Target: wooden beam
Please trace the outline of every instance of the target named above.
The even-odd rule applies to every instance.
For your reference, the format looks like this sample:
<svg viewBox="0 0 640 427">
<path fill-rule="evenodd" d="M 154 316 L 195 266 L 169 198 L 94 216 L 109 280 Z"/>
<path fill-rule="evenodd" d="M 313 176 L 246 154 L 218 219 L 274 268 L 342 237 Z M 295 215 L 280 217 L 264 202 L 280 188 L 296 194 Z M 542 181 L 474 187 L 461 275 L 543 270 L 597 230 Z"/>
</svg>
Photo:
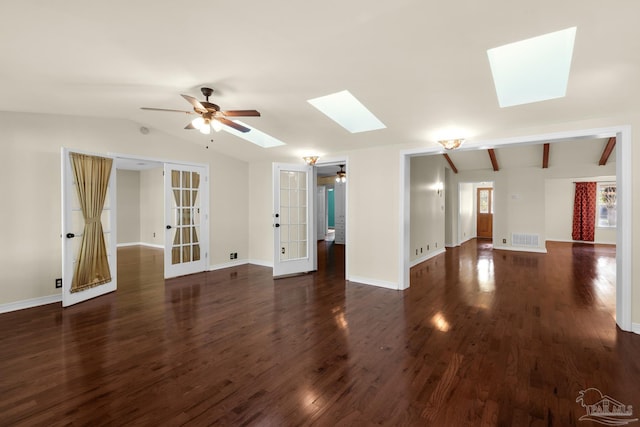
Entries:
<svg viewBox="0 0 640 427">
<path fill-rule="evenodd" d="M 488 153 L 491 160 L 491 161 L 493 168 L 494 171 L 499 171 L 499 167 L 494 150 L 495 149 L 488 149 Z"/>
<path fill-rule="evenodd" d="M 616 142 L 616 137 L 610 137 L 605 147 L 599 162 L 600 167 L 601 166 L 606 165 L 607 161 L 613 150 L 615 146 Z"/>
<path fill-rule="evenodd" d="M 545 143 L 543 147 L 543 157 L 542 168 L 548 168 L 549 164 L 549 157 L 550 145 L 549 143 Z"/>
<path fill-rule="evenodd" d="M 443 154 L 443 155 L 447 161 L 454 173 L 457 174 L 458 172 L 457 168 L 456 167 L 452 161 L 448 154 L 444 153 Z"/>
</svg>

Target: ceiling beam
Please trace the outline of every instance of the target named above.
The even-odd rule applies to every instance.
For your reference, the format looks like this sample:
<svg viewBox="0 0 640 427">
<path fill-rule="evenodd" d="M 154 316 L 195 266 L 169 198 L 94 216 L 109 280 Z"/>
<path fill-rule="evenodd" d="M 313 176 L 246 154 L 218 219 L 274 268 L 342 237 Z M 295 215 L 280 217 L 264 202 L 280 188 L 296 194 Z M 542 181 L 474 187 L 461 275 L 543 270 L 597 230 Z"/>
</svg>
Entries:
<svg viewBox="0 0 640 427">
<path fill-rule="evenodd" d="M 443 155 L 447 161 L 451 168 L 454 173 L 457 174 L 458 172 L 458 170 L 451 159 L 448 154 L 444 153 L 443 154 Z"/>
<path fill-rule="evenodd" d="M 616 137 L 610 137 L 604 149 L 601 157 L 599 163 L 600 166 L 606 165 L 609 157 L 611 154 L 615 146 L 616 142 Z"/>
<path fill-rule="evenodd" d="M 499 167 L 494 150 L 495 149 L 488 149 L 488 152 L 493 168 L 494 171 L 499 171 Z"/>
<path fill-rule="evenodd" d="M 543 157 L 542 168 L 544 169 L 548 168 L 549 164 L 549 159 L 550 145 L 549 143 L 545 143 L 543 146 Z"/>
</svg>

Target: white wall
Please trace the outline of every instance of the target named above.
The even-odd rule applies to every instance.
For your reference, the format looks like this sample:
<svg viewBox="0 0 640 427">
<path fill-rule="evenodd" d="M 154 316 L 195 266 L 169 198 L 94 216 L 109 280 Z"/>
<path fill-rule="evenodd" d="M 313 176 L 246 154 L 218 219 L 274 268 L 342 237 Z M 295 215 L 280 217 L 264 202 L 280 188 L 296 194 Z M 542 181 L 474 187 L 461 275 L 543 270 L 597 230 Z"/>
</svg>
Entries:
<svg viewBox="0 0 640 427">
<path fill-rule="evenodd" d="M 249 219 L 248 223 L 249 235 L 249 258 L 251 262 L 260 265 L 273 266 L 274 237 L 273 233 L 273 200 L 272 177 L 272 162 L 261 161 L 259 162 L 252 162 L 249 166 Z"/>
<path fill-rule="evenodd" d="M 13 182 L 20 176 L 20 186 L 2 185 L 2 200 L 12 200 L 0 206 L 0 220 L 3 238 L 13 244 L 0 247 L 0 305 L 60 294 L 60 290 L 54 288 L 55 279 L 61 277 L 61 194 L 60 149 L 64 147 L 100 153 L 117 153 L 195 163 L 209 164 L 211 176 L 210 191 L 210 208 L 213 212 L 210 229 L 211 265 L 227 263 L 229 250 L 248 253 L 247 213 L 248 209 L 248 164 L 206 149 L 201 146 L 152 130 L 147 136 L 139 133 L 139 125 L 130 121 L 54 115 L 40 115 L 2 112 L 0 116 L 0 140 L 3 146 L 3 166 L 0 170 L 2 182 Z M 32 126 L 35 119 L 39 126 Z"/>
<path fill-rule="evenodd" d="M 457 245 L 476 237 L 475 204 L 475 197 L 473 183 L 460 182 L 459 185 L 459 222 L 460 226 Z"/>
<path fill-rule="evenodd" d="M 440 156 L 419 156 L 411 158 L 410 163 L 411 182 L 410 195 L 410 261 L 414 262 L 429 258 L 434 253 L 441 252 L 445 245 L 445 195 L 444 190 L 445 176 L 444 159 Z"/>
<path fill-rule="evenodd" d="M 121 244 L 136 243 L 140 241 L 140 227 L 141 223 L 140 218 L 140 174 L 138 171 L 124 170 L 116 170 L 117 192 L 117 244 Z"/>
<path fill-rule="evenodd" d="M 165 232 L 164 207 L 164 190 L 163 167 L 140 171 L 140 195 L 139 199 L 140 213 L 140 242 L 147 245 L 164 247 Z"/>
<path fill-rule="evenodd" d="M 458 243 L 458 219 L 459 205 L 457 183 L 453 177 L 454 173 L 449 167 L 445 167 L 445 183 L 444 187 L 445 193 L 445 246 L 450 247 L 455 247 Z"/>
</svg>

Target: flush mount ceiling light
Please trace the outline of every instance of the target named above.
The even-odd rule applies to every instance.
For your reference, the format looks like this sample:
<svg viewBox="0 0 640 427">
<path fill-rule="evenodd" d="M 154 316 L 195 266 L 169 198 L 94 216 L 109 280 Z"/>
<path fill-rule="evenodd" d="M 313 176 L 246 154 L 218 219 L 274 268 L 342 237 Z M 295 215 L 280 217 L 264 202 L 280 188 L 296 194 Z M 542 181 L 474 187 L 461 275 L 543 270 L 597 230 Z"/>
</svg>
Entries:
<svg viewBox="0 0 640 427">
<path fill-rule="evenodd" d="M 450 139 L 446 140 L 441 140 L 437 141 L 444 149 L 449 150 L 453 150 L 458 148 L 463 144 L 464 140 L 465 139 Z"/>
<path fill-rule="evenodd" d="M 566 93 L 576 32 L 576 26 L 567 29 L 516 42 L 487 50 L 489 60 L 500 108 L 564 97 Z"/>
<path fill-rule="evenodd" d="M 346 181 L 346 171 L 344 171 L 344 169 L 345 165 L 339 165 L 340 169 L 337 173 L 336 182 L 339 183 L 345 183 Z"/>
<path fill-rule="evenodd" d="M 356 98 L 348 91 L 345 90 L 336 93 L 308 100 L 309 103 L 340 125 L 351 133 L 356 133 L 381 129 L 387 127 Z"/>
<path fill-rule="evenodd" d="M 315 165 L 315 164 L 319 158 L 318 156 L 304 156 L 303 159 L 307 165 Z"/>
</svg>

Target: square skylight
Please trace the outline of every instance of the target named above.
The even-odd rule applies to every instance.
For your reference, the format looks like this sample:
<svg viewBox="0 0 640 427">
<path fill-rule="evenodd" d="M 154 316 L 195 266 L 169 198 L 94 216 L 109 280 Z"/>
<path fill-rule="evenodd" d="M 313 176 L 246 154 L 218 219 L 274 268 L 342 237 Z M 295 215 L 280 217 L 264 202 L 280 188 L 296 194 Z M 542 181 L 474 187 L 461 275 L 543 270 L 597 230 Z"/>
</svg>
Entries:
<svg viewBox="0 0 640 427">
<path fill-rule="evenodd" d="M 222 129 L 229 133 L 246 140 L 259 146 L 264 148 L 268 148 L 285 145 L 287 144 L 261 131 L 246 124 L 239 120 L 231 120 L 243 126 L 252 129 L 248 132 L 241 132 L 235 129 L 228 126 L 223 126 Z"/>
<path fill-rule="evenodd" d="M 386 126 L 356 98 L 347 90 L 308 100 L 309 103 L 340 125 L 351 133 L 358 133 L 386 128 Z"/>
<path fill-rule="evenodd" d="M 491 49 L 487 51 L 500 108 L 564 97 L 566 92 L 575 39 L 576 27 L 572 27 L 567 29 L 516 42 Z"/>
</svg>

